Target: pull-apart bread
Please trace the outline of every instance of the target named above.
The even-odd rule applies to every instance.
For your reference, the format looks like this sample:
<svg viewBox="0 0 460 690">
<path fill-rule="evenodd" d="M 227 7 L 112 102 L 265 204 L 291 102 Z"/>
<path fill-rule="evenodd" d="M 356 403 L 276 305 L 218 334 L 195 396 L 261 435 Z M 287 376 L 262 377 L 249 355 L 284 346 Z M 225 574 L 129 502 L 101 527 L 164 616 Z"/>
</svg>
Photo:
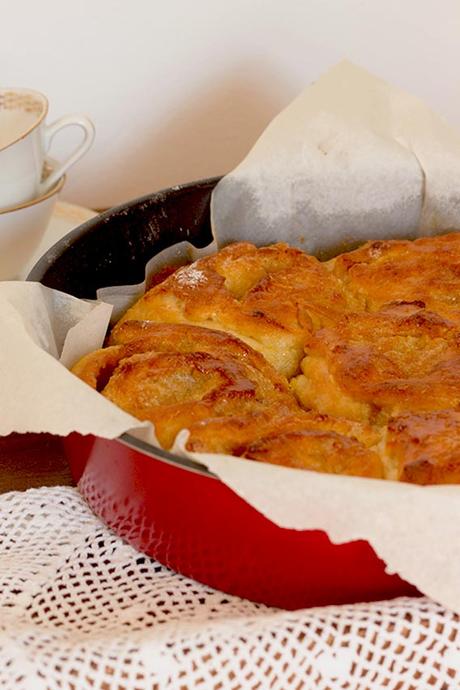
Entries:
<svg viewBox="0 0 460 690">
<path fill-rule="evenodd" d="M 421 484 L 460 482 L 460 232 L 410 241 L 372 242 L 325 263 L 284 244 L 258 248 L 248 243 L 237 243 L 172 273 L 135 303 L 112 329 L 107 346 L 82 358 L 72 369 L 76 375 L 133 416 L 154 422 L 159 444 L 170 449 L 179 430 L 189 429 L 187 447 L 192 451 L 225 453 L 259 461 L 318 471 L 406 481 Z"/>
<path fill-rule="evenodd" d="M 296 373 L 307 337 L 318 328 L 335 322 L 343 313 L 356 306 L 354 298 L 348 298 L 339 281 L 324 264 L 300 251 L 281 244 L 258 249 L 249 243 L 239 243 L 228 246 L 215 255 L 201 259 L 189 266 L 182 268 L 148 292 L 121 318 L 120 324 L 128 320 L 146 320 L 161 322 L 193 324 L 224 331 L 236 336 L 258 351 L 281 373 L 288 377 Z"/>
</svg>

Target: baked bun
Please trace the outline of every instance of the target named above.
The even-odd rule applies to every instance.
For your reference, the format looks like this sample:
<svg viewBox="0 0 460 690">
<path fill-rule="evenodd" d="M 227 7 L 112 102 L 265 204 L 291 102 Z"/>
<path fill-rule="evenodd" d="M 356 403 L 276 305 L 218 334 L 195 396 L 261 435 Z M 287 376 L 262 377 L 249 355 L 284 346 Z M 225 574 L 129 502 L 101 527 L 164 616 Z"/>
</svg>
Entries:
<svg viewBox="0 0 460 690">
<path fill-rule="evenodd" d="M 409 413 L 390 419 L 388 425 L 384 455 L 388 478 L 419 484 L 460 483 L 460 410 L 440 410 L 439 411 L 416 414 Z"/>
<path fill-rule="evenodd" d="M 226 416 L 269 409 L 275 413 L 278 406 L 288 409 L 299 409 L 285 380 L 258 354 L 236 339 L 212 330 L 178 324 L 126 324 L 115 336 L 123 343 L 101 349 L 86 356 L 74 366 L 73 372 L 117 405 L 139 419 L 153 421 L 160 444 L 167 449 L 171 446 L 179 430 L 190 427 L 196 421 L 214 416 Z"/>
<path fill-rule="evenodd" d="M 200 351 L 219 356 L 223 354 L 230 356 L 259 370 L 271 380 L 274 386 L 285 393 L 289 391 L 287 379 L 276 371 L 263 356 L 238 338 L 224 332 L 192 325 L 164 323 L 157 323 L 150 321 L 123 321 L 111 336 L 111 343 L 115 345 L 127 345 L 131 343 L 136 350 L 149 350 L 161 352 L 191 352 Z"/>
<path fill-rule="evenodd" d="M 309 430 L 314 431 L 329 431 L 358 440 L 364 447 L 372 447 L 379 443 L 381 438 L 381 432 L 369 425 L 327 415 L 279 406 L 276 410 L 265 410 L 251 414 L 233 416 L 229 418 L 212 418 L 201 421 L 191 426 L 187 444 L 188 449 L 195 452 L 213 452 L 224 453 L 238 456 L 244 454 L 245 450 L 249 445 L 266 436 L 276 436 L 284 432 Z"/>
<path fill-rule="evenodd" d="M 360 421 L 384 423 L 385 417 L 405 410 L 424 411 L 455 407 L 460 404 L 460 335 L 456 326 L 439 315 L 414 304 L 392 304 L 378 312 L 347 314 L 334 328 L 322 329 L 311 337 L 306 349 L 307 354 L 301 365 L 302 373 L 290 383 L 303 407 Z"/>
<path fill-rule="evenodd" d="M 420 238 L 414 241 L 393 240 L 368 242 L 355 251 L 340 255 L 327 264 L 348 290 L 357 300 L 365 300 L 368 309 L 374 311 L 380 309 L 385 303 L 397 301 L 417 301 L 423 306 L 438 313 L 460 324 L 460 233 L 455 232 L 435 237 Z"/>
<path fill-rule="evenodd" d="M 260 248 L 248 243 L 237 243 L 227 247 L 215 255 L 203 258 L 188 266 L 180 269 L 165 280 L 151 289 L 127 311 L 120 321 L 133 320 L 195 324 L 224 331 L 241 339 L 263 355 L 282 375 L 291 376 L 297 372 L 307 335 L 320 326 L 331 324 L 352 306 L 356 307 L 354 299 L 346 296 L 338 279 L 318 260 L 284 244 Z M 113 333 L 115 339 L 120 326 L 116 326 Z"/>
<path fill-rule="evenodd" d="M 378 478 L 383 478 L 383 466 L 379 456 L 369 448 L 379 441 L 381 435 L 369 426 L 314 413 L 293 412 L 280 408 L 274 411 L 264 411 L 254 414 L 204 420 L 191 426 L 187 444 L 188 450 L 199 452 L 219 452 L 271 463 L 330 473 L 337 473 Z"/>
<path fill-rule="evenodd" d="M 284 431 L 278 434 L 263 437 L 248 446 L 243 453 L 244 457 L 258 461 L 301 469 L 336 474 L 359 476 L 373 478 L 384 478 L 382 461 L 377 453 L 368 449 L 355 439 L 338 434 L 332 431 L 320 431 L 303 429 L 296 431 Z"/>
</svg>

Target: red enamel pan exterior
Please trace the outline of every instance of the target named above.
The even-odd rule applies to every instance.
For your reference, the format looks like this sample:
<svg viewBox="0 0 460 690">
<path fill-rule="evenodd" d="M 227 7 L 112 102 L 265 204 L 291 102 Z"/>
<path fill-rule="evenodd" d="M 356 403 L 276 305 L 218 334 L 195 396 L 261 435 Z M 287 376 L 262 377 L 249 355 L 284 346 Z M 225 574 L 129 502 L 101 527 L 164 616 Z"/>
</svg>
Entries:
<svg viewBox="0 0 460 690">
<path fill-rule="evenodd" d="M 397 576 L 386 574 L 384 564 L 366 541 L 356 541 L 334 546 L 323 531 L 296 531 L 277 527 L 235 494 L 202 466 L 162 450 L 153 448 L 127 435 L 113 441 L 74 433 L 65 439 L 64 444 L 75 481 L 93 511 L 123 539 L 170 568 L 223 591 L 275 606 L 291 609 L 326 604 L 375 600 L 417 594 L 416 590 Z M 83 298 L 92 298 L 100 286 L 141 282 L 145 264 L 150 257 L 165 247 L 185 239 L 203 247 L 210 239 L 209 212 L 210 196 L 217 178 L 175 188 L 139 199 L 109 211 L 81 226 L 47 252 L 30 273 L 30 279 Z"/>
</svg>

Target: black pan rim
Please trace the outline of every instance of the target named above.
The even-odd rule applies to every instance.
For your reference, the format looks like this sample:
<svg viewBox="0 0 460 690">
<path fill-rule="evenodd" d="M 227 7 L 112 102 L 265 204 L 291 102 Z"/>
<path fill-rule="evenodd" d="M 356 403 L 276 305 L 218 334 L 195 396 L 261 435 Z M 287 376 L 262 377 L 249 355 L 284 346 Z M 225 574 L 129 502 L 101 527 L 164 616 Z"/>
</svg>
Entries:
<svg viewBox="0 0 460 690">
<path fill-rule="evenodd" d="M 214 187 L 222 176 L 213 177 L 180 184 L 138 197 L 110 208 L 78 226 L 62 237 L 45 252 L 30 270 L 26 280 L 33 282 L 40 282 L 47 269 L 51 266 L 53 262 L 61 256 L 63 252 L 77 240 L 99 224 L 107 222 L 111 217 L 119 213 L 123 213 L 136 206 L 157 201 L 167 195 L 177 194 L 201 187 Z"/>
<path fill-rule="evenodd" d="M 107 222 L 110 218 L 118 213 L 126 211 L 133 207 L 143 204 L 158 201 L 166 195 L 176 194 L 201 187 L 215 186 L 222 176 L 216 176 L 173 186 L 128 201 L 108 209 L 70 231 L 49 248 L 30 270 L 26 280 L 33 282 L 40 282 L 47 269 L 60 257 L 62 253 L 78 239 L 99 224 Z M 143 441 L 128 433 L 126 433 L 113 440 L 141 452 L 148 457 L 177 466 L 184 470 L 200 474 L 209 478 L 218 479 L 218 477 L 202 464 L 191 459 L 181 457 L 163 449 Z"/>
</svg>

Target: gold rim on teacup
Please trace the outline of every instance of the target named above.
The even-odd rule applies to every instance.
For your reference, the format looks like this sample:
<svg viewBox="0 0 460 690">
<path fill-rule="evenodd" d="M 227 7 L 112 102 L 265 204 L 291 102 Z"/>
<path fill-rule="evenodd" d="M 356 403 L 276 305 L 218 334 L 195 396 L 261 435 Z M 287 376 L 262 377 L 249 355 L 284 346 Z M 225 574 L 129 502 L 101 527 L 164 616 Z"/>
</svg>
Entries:
<svg viewBox="0 0 460 690">
<path fill-rule="evenodd" d="M 31 89 L 11 87 L 0 87 L 0 110 L 16 110 L 20 109 L 26 112 L 36 113 L 37 118 L 31 126 L 20 135 L 13 140 L 3 146 L 0 146 L 0 151 L 4 150 L 25 138 L 31 132 L 42 122 L 48 113 L 49 103 L 45 95 L 40 92 Z M 36 107 L 31 106 L 35 101 Z"/>
</svg>

